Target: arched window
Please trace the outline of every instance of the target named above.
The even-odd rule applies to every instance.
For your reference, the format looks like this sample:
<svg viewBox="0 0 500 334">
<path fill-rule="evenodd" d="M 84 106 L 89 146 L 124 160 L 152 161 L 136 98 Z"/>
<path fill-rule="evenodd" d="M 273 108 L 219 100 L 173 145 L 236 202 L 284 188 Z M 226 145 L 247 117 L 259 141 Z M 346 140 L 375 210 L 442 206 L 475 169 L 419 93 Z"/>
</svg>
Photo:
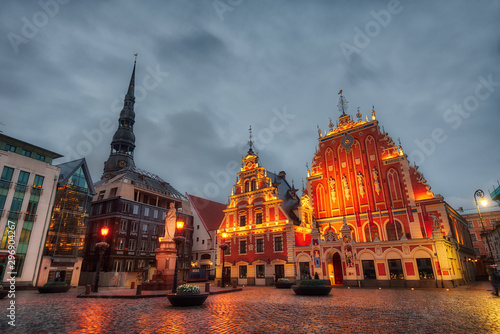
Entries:
<svg viewBox="0 0 500 334">
<path fill-rule="evenodd" d="M 256 179 L 253 179 L 251 182 L 251 191 L 253 191 L 257 189 L 256 184 L 257 186 Z"/>
<path fill-rule="evenodd" d="M 397 172 L 394 168 L 391 168 L 387 173 L 387 182 L 389 186 L 391 197 L 393 201 L 402 199 L 402 194 L 400 180 L 399 176 Z"/>
<path fill-rule="evenodd" d="M 402 236 L 403 232 L 402 227 L 400 223 L 396 221 L 392 222 L 388 222 L 386 226 L 387 238 L 387 240 L 400 240 Z"/>
<path fill-rule="evenodd" d="M 351 237 L 352 241 L 356 242 L 357 241 L 356 238 L 355 231 L 354 227 L 349 225 L 349 227 L 351 230 Z"/>
<path fill-rule="evenodd" d="M 377 238 L 379 238 L 379 230 L 377 225 L 375 224 L 369 225 L 371 224 L 367 224 L 365 228 L 365 238 L 366 242 L 372 242 Z"/>
<path fill-rule="evenodd" d="M 244 186 L 245 192 L 249 192 L 250 191 L 249 186 L 249 182 L 247 179 L 244 184 Z"/>
</svg>

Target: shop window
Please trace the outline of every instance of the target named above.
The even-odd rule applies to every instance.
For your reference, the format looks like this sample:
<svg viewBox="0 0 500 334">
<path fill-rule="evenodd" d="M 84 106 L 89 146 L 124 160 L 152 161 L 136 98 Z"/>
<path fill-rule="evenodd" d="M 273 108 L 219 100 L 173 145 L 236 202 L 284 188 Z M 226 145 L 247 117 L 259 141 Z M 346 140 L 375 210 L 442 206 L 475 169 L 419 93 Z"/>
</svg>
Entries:
<svg viewBox="0 0 500 334">
<path fill-rule="evenodd" d="M 247 266 L 239 266 L 239 278 L 247 278 Z"/>
<path fill-rule="evenodd" d="M 404 279 L 404 274 L 401 261 L 400 259 L 389 259 L 388 262 L 389 270 L 391 279 Z"/>
<path fill-rule="evenodd" d="M 364 279 L 376 279 L 376 274 L 374 262 L 373 260 L 362 260 L 362 264 Z"/>
<path fill-rule="evenodd" d="M 265 265 L 256 265 L 256 278 L 265 278 Z"/>
<path fill-rule="evenodd" d="M 434 272 L 432 267 L 432 263 L 430 258 L 417 258 L 416 261 L 420 279 L 434 279 Z"/>
</svg>

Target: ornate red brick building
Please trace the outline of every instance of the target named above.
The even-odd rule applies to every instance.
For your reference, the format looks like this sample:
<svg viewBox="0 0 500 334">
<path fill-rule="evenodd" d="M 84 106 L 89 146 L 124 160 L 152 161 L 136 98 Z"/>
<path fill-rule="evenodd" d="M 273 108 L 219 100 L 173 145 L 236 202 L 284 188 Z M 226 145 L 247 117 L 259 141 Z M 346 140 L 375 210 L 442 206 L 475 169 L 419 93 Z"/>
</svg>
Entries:
<svg viewBox="0 0 500 334">
<path fill-rule="evenodd" d="M 230 233 L 231 253 L 225 263 L 233 278 L 239 277 L 239 284 L 269 284 L 272 278 L 283 276 L 276 264 L 283 265 L 285 277 L 294 280 L 315 275 L 334 284 L 369 286 L 446 287 L 465 283 L 475 276 L 474 266 L 468 259 L 475 257 L 466 221 L 438 195 L 434 195 L 418 167 L 410 165 L 399 142 L 398 146 L 379 125 L 374 110 L 362 120 L 363 115 L 358 110 L 356 122 L 346 113 L 347 105 L 344 95 L 340 95 L 339 102 L 340 116 L 336 125 L 330 120 L 327 131 L 323 132 L 318 128 L 318 146 L 307 174 L 307 185 L 299 201 L 295 194 L 296 190 L 290 189 L 284 192 L 296 201 L 292 206 L 287 205 L 280 188 L 276 196 L 277 186 L 271 182 L 263 167 L 258 166 L 258 160 L 251 147 L 248 155 L 243 159 L 244 165 L 240 173 L 219 231 L 219 237 L 223 232 Z M 276 251 L 276 236 L 284 242 L 281 253 Z M 264 252 L 258 254 L 257 249 L 264 241 Z M 257 278 L 263 275 L 267 280 L 259 282 Z M 243 244 L 247 253 L 240 252 Z"/>
</svg>

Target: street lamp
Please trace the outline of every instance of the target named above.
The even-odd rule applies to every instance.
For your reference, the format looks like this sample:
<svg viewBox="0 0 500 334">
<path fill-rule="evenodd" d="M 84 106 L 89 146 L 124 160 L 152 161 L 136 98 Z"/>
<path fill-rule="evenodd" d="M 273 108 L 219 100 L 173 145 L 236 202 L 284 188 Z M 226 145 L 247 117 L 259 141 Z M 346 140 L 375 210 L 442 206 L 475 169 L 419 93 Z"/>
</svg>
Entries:
<svg viewBox="0 0 500 334">
<path fill-rule="evenodd" d="M 184 242 L 186 237 L 178 235 L 173 238 L 173 240 L 176 245 L 176 258 L 174 274 L 174 278 L 172 290 L 172 293 L 176 293 L 177 285 L 177 275 L 179 258 L 179 254 L 180 244 Z M 184 221 L 177 221 L 176 226 L 177 230 L 177 234 L 179 234 L 182 229 L 184 225 Z"/>
<path fill-rule="evenodd" d="M 93 290 L 93 292 L 98 292 L 99 276 L 100 272 L 100 268 L 103 256 L 105 251 L 109 246 L 109 244 L 104 241 L 106 237 L 109 233 L 109 228 L 107 227 L 102 227 L 100 231 L 100 234 L 102 238 L 102 241 L 97 243 L 96 246 L 97 251 L 98 250 L 99 254 L 99 258 L 97 264 L 95 280 Z"/>
<path fill-rule="evenodd" d="M 222 236 L 222 243 L 218 246 L 221 248 L 222 252 L 222 261 L 221 266 L 222 270 L 221 279 L 221 288 L 224 288 L 225 284 L 225 274 L 224 270 L 225 256 L 225 252 L 228 247 L 228 246 L 225 242 L 225 238 L 227 237 L 227 233 L 223 232 L 221 236 Z"/>
<path fill-rule="evenodd" d="M 482 234 L 484 234 L 486 238 L 487 243 L 489 252 L 492 255 L 491 253 L 492 251 L 487 231 L 486 230 L 482 216 L 479 207 L 477 198 L 480 198 L 480 202 L 483 206 L 487 206 L 487 201 L 484 197 L 484 192 L 480 189 L 479 189 L 475 191 L 474 196 L 476 206 L 479 216 L 480 223 L 482 227 Z"/>
</svg>

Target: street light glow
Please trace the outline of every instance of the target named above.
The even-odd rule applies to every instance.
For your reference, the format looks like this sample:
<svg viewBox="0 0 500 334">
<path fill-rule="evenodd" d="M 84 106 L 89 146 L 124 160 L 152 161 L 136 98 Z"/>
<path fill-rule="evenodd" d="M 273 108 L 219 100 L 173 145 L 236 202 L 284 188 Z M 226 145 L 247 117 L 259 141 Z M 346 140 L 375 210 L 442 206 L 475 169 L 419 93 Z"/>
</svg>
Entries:
<svg viewBox="0 0 500 334">
<path fill-rule="evenodd" d="M 483 206 L 486 206 L 488 203 L 488 201 L 484 198 L 482 198 L 480 202 Z"/>
<path fill-rule="evenodd" d="M 177 221 L 176 225 L 177 227 L 177 229 L 182 229 L 184 225 L 184 222 L 182 221 Z"/>
<path fill-rule="evenodd" d="M 105 237 L 107 236 L 109 232 L 109 228 L 105 227 L 104 227 L 102 228 L 101 229 L 101 234 L 104 238 Z"/>
</svg>

